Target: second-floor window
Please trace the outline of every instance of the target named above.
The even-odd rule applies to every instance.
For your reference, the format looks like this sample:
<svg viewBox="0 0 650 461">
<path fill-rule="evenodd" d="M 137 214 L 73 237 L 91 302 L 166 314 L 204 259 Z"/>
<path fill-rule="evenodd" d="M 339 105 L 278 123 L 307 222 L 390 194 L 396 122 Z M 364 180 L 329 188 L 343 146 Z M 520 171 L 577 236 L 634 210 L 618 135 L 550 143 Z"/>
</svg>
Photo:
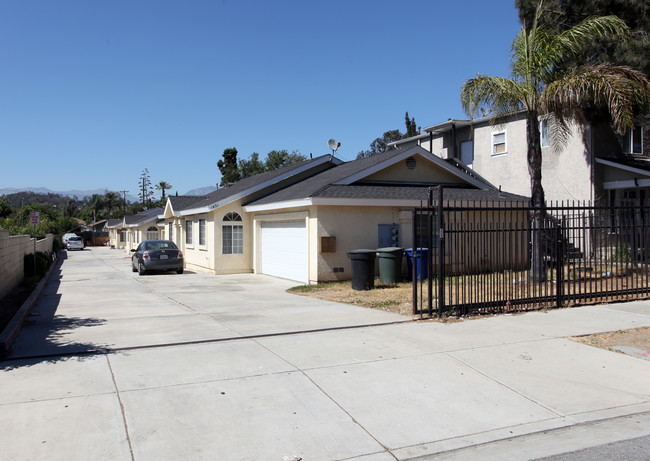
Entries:
<svg viewBox="0 0 650 461">
<path fill-rule="evenodd" d="M 631 154 L 643 154 L 642 126 L 635 126 L 633 130 L 628 131 L 623 137 L 622 142 L 623 152 Z"/>
<path fill-rule="evenodd" d="M 492 135 L 492 155 L 497 155 L 506 154 L 507 152 L 506 135 L 506 131 L 494 133 Z"/>
</svg>

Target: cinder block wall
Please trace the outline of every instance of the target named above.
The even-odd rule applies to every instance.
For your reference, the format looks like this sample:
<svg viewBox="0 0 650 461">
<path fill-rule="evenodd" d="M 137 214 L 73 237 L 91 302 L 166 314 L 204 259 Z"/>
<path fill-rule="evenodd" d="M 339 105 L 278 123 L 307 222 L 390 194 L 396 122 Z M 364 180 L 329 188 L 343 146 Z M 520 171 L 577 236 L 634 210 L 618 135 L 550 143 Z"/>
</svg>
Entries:
<svg viewBox="0 0 650 461">
<path fill-rule="evenodd" d="M 24 272 L 24 255 L 33 253 L 34 249 L 34 243 L 33 239 L 26 235 L 14 236 L 10 236 L 8 231 L 4 230 L 0 230 L 0 298 L 4 297 L 7 293 L 19 284 L 23 280 Z M 45 239 L 37 240 L 36 245 L 36 251 L 40 252 L 51 251 L 53 247 L 53 235 L 48 233 Z"/>
</svg>

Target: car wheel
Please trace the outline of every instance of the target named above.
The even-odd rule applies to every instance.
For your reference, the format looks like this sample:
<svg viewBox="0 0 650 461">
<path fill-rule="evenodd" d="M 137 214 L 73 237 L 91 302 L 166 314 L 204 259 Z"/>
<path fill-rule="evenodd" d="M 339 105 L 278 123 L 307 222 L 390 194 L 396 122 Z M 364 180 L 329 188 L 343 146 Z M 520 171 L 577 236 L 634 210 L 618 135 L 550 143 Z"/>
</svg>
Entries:
<svg viewBox="0 0 650 461">
<path fill-rule="evenodd" d="M 140 261 L 138 268 L 139 275 L 142 276 L 146 274 L 146 270 L 143 263 L 141 262 Z"/>
<path fill-rule="evenodd" d="M 182 268 L 181 268 L 177 270 L 177 274 L 183 274 L 184 269 Z"/>
</svg>

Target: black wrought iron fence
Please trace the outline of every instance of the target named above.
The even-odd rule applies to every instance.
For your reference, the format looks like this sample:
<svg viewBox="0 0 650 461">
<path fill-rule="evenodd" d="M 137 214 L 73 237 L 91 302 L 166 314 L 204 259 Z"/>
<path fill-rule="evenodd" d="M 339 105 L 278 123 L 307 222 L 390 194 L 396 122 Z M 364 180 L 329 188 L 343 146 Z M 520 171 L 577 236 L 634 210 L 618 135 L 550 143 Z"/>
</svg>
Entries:
<svg viewBox="0 0 650 461">
<path fill-rule="evenodd" d="M 543 209 L 537 209 L 524 202 L 502 201 L 457 202 L 445 201 L 432 193 L 429 206 L 413 209 L 413 248 L 412 269 L 414 314 L 438 316 L 450 313 L 458 315 L 530 310 L 580 304 L 644 298 L 650 296 L 650 205 L 625 203 L 614 206 L 599 206 L 586 203 L 551 203 Z"/>
</svg>

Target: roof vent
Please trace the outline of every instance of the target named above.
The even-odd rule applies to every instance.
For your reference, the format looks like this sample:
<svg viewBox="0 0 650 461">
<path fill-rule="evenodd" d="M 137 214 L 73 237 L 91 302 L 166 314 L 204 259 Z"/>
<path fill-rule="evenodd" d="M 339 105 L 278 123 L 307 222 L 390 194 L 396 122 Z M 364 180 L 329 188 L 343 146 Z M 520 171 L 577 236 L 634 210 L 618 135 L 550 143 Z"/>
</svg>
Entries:
<svg viewBox="0 0 650 461">
<path fill-rule="evenodd" d="M 411 170 L 415 169 L 416 165 L 416 160 L 412 157 L 410 157 L 406 159 L 405 164 L 407 168 L 407 169 Z"/>
</svg>

